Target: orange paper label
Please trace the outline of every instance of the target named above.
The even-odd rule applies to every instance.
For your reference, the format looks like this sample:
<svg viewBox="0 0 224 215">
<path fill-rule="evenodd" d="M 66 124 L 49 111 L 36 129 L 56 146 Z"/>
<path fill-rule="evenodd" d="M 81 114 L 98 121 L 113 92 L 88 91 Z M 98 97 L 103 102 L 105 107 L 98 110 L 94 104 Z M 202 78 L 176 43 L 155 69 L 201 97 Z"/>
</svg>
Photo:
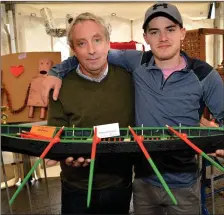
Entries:
<svg viewBox="0 0 224 215">
<path fill-rule="evenodd" d="M 52 138 L 56 129 L 56 127 L 50 126 L 32 126 L 31 130 L 30 132 L 35 134 L 51 138 L 51 136 Z"/>
</svg>

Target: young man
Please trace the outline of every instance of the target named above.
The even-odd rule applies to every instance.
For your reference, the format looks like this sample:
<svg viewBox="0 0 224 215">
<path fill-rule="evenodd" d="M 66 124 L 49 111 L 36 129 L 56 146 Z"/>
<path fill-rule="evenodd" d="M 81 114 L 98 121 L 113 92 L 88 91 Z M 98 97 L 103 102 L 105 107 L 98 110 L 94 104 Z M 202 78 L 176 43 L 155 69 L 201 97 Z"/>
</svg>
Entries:
<svg viewBox="0 0 224 215">
<path fill-rule="evenodd" d="M 183 27 L 182 19 L 178 10 L 174 5 L 166 3 L 158 3 L 149 8 L 146 12 L 143 26 L 144 32 L 144 38 L 151 48 L 151 52 L 142 52 L 131 50 L 124 51 L 110 50 L 108 57 L 108 61 L 124 67 L 132 73 L 135 85 L 135 108 L 136 126 L 164 126 L 167 124 L 171 126 L 199 126 L 201 117 L 205 104 L 206 104 L 217 121 L 221 124 L 224 118 L 224 92 L 223 83 L 218 73 L 210 66 L 205 62 L 195 59 L 190 58 L 186 53 L 180 51 L 180 45 L 185 36 L 186 31 Z M 198 170 L 194 155 L 185 156 L 184 152 L 173 156 L 153 157 L 165 179 L 178 201 L 178 205 L 174 206 L 146 161 L 145 158 L 135 167 L 135 180 L 133 185 L 134 201 L 134 209 L 136 214 L 199 214 L 199 194 L 200 187 Z M 71 69 L 76 67 L 77 61 L 73 56 L 66 61 L 52 69 L 48 74 L 61 77 L 68 73 Z M 49 76 L 47 85 L 45 83 L 45 95 L 47 95 L 50 88 L 56 88 L 54 96 L 56 95 L 61 83 L 56 77 Z"/>
<path fill-rule="evenodd" d="M 73 127 L 72 125 L 86 128 L 104 124 L 118 122 L 121 127 L 126 127 L 134 122 L 134 95 L 132 79 L 131 75 L 124 69 L 114 65 L 107 63 L 107 56 L 110 45 L 109 33 L 102 19 L 90 13 L 82 13 L 72 23 L 68 33 L 68 38 L 69 44 L 79 62 L 78 68 L 69 74 L 64 78 L 62 87 L 57 102 L 50 98 L 49 104 L 48 121 L 48 125 Z M 96 155 L 92 197 L 91 205 L 89 209 L 86 207 L 88 186 L 89 168 L 88 163 L 81 164 L 88 167 L 73 168 L 72 166 L 76 166 L 75 162 L 67 163 L 61 160 L 62 200 L 62 214 L 128 214 L 130 201 L 132 192 L 132 165 L 130 155 L 120 154 L 121 155 L 107 154 L 103 155 Z"/>
</svg>

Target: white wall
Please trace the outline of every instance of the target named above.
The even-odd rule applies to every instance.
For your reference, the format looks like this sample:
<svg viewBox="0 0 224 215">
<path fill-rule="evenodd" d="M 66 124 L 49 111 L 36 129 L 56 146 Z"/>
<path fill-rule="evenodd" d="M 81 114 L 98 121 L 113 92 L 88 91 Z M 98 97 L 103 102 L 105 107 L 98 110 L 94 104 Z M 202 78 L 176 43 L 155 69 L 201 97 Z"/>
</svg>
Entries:
<svg viewBox="0 0 224 215">
<path fill-rule="evenodd" d="M 127 19 L 122 18 L 115 16 L 107 16 L 103 17 L 106 23 L 107 24 L 111 26 L 111 32 L 110 36 L 111 42 L 126 42 L 131 40 L 131 21 Z"/>
<path fill-rule="evenodd" d="M 10 53 L 10 45 L 9 45 L 10 43 L 8 35 L 5 29 L 3 24 L 1 24 L 1 55 L 5 55 Z"/>
<path fill-rule="evenodd" d="M 47 51 L 62 51 L 62 60 L 66 59 L 69 55 L 69 46 L 68 48 L 66 37 L 59 38 L 55 37 L 52 37 L 46 33 L 44 22 L 39 16 L 39 11 L 36 11 L 36 16 L 29 16 L 26 14 L 24 14 L 21 8 L 23 6 L 19 5 L 20 6 L 16 6 L 16 22 L 17 34 L 18 48 L 18 52 L 22 52 Z M 104 18 L 106 23 L 111 25 L 111 42 L 122 42 L 131 40 L 131 21 L 126 19 L 113 16 L 105 16 Z M 66 26 L 65 19 L 55 19 L 55 23 L 58 28 L 65 28 Z"/>
<path fill-rule="evenodd" d="M 18 48 L 18 52 L 36 52 L 41 51 L 39 52 L 46 51 L 52 51 L 51 48 L 51 38 L 48 34 L 47 36 L 44 25 L 44 21 L 39 17 L 23 16 L 23 14 L 16 8 L 16 24 L 17 34 Z"/>
<path fill-rule="evenodd" d="M 6 26 L 7 21 L 6 21 L 7 19 L 5 11 L 5 5 L 3 4 L 0 5 L 1 7 L 1 55 L 5 55 L 10 53 L 10 42 L 8 33 L 7 28 L 7 24 Z"/>
<path fill-rule="evenodd" d="M 17 32 L 18 48 L 18 52 L 37 51 L 62 51 L 62 60 L 67 58 L 69 56 L 69 52 L 68 47 L 66 42 L 66 38 L 52 38 L 46 33 L 44 25 L 44 21 L 39 17 L 40 13 L 38 9 L 36 12 L 36 17 L 29 16 L 23 12 L 22 5 L 18 5 L 16 8 L 16 20 Z M 143 17 L 139 19 L 133 20 L 132 25 L 130 20 L 122 18 L 115 16 L 104 16 L 105 21 L 110 24 L 112 30 L 111 33 L 111 42 L 127 42 L 133 40 L 142 43 L 146 46 L 146 50 L 150 50 L 150 47 L 146 45 L 142 33 L 143 35 L 142 25 L 143 21 Z M 202 28 L 214 28 L 214 20 L 203 20 L 193 21 L 188 18 L 183 16 L 184 23 L 187 30 Z M 206 52 L 207 60 L 209 64 L 213 65 L 213 36 L 206 36 Z M 55 20 L 57 27 L 66 28 L 65 19 L 61 18 Z M 131 33 L 131 27 L 132 29 L 132 36 Z"/>
<path fill-rule="evenodd" d="M 220 65 L 221 63 L 224 59 L 223 52 L 222 48 L 224 47 L 223 40 L 223 36 L 221 35 L 216 35 L 214 39 L 214 47 L 217 51 L 218 52 L 214 54 L 214 62 L 216 66 Z M 224 2 L 220 2 L 215 6 L 217 6 L 215 15 L 216 17 L 215 22 L 214 24 L 215 28 L 224 29 Z M 218 53 L 221 53 L 218 55 L 217 53 Z"/>
</svg>

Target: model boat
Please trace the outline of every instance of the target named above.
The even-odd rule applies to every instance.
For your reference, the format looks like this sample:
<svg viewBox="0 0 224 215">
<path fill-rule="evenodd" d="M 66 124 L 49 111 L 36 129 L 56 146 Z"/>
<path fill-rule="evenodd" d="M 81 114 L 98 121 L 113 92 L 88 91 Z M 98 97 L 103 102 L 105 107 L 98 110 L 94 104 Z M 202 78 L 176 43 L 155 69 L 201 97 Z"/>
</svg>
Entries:
<svg viewBox="0 0 224 215">
<path fill-rule="evenodd" d="M 55 144 L 45 157 L 58 160 L 63 159 L 69 156 L 90 155 L 93 135 L 93 128 L 65 128 L 59 143 Z M 137 134 L 145 138 L 143 142 L 147 150 L 151 153 L 177 153 L 181 150 L 181 153 L 195 153 L 185 142 L 169 131 L 167 127 L 135 127 L 134 130 Z M 20 153 L 38 157 L 43 151 L 49 143 L 49 140 L 43 140 L 22 138 L 17 135 L 23 131 L 30 131 L 31 127 L 29 126 L 7 125 L 1 125 L 1 147 L 2 151 L 6 151 Z M 218 149 L 224 149 L 224 128 L 204 127 L 172 127 L 179 132 L 187 135 L 187 136 L 194 144 L 207 153 L 211 153 Z M 101 139 L 101 142 L 97 146 L 97 154 L 104 153 L 140 153 L 141 151 L 130 132 L 128 128 L 120 128 L 120 135 L 112 138 L 107 138 Z M 55 134 L 56 132 L 61 128 L 56 128 Z"/>
</svg>

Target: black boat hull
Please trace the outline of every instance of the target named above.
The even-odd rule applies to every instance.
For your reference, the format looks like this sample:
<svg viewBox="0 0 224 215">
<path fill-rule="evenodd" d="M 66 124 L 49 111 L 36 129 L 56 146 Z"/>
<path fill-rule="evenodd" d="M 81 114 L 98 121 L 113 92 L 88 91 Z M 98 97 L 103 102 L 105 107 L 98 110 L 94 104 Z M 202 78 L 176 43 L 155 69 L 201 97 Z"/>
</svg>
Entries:
<svg viewBox="0 0 224 215">
<path fill-rule="evenodd" d="M 24 154 L 39 157 L 46 147 L 49 142 L 34 140 L 18 138 L 9 137 L 4 135 L 0 138 L 2 139 L 1 146 L 2 151 L 6 151 Z M 91 143 L 67 143 L 61 142 L 56 144 L 55 144 L 45 157 L 48 158 L 57 160 L 64 159 L 70 156 L 74 156 L 76 157 L 81 155 L 89 157 L 91 153 Z M 175 154 L 179 152 L 189 154 L 195 153 L 184 141 L 180 139 L 174 140 L 147 140 L 143 142 L 147 150 L 151 153 L 164 153 Z M 110 142 L 102 141 L 97 146 L 97 154 L 114 153 L 142 153 L 137 143 L 133 141 L 127 142 Z M 224 149 L 224 133 L 223 135 L 209 136 L 189 138 L 192 142 L 206 153 L 210 153 L 215 152 L 216 149 Z"/>
</svg>

